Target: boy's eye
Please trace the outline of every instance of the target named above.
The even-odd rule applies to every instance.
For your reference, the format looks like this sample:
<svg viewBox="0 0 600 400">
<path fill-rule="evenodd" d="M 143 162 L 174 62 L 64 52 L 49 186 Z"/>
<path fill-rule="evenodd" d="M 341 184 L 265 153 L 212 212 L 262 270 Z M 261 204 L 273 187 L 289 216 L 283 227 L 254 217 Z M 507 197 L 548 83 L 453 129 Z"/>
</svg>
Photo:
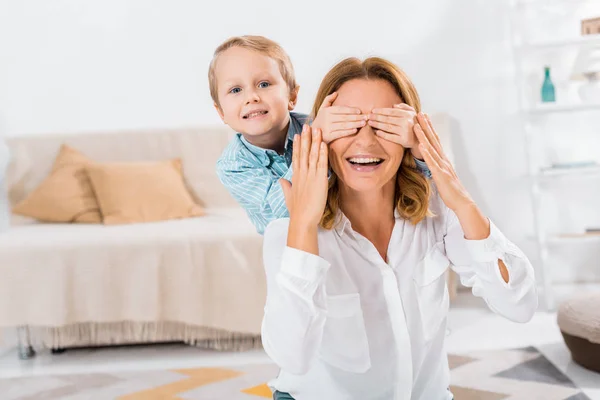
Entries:
<svg viewBox="0 0 600 400">
<path fill-rule="evenodd" d="M 233 88 L 228 92 L 231 93 L 235 94 L 240 92 L 241 90 L 241 88 L 237 87 Z"/>
<path fill-rule="evenodd" d="M 261 82 L 260 82 L 258 86 L 260 87 L 258 88 L 266 88 L 270 86 L 270 83 L 265 81 Z"/>
</svg>

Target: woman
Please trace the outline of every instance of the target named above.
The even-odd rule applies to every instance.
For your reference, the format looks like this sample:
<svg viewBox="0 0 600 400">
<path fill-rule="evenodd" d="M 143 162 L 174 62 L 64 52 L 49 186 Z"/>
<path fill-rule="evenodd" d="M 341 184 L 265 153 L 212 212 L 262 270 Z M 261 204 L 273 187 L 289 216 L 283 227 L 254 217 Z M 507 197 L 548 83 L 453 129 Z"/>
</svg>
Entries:
<svg viewBox="0 0 600 400">
<path fill-rule="evenodd" d="M 527 322 L 538 307 L 533 270 L 525 255 L 501 233 L 482 213 L 464 188 L 447 159 L 429 119 L 421 113 L 418 95 L 412 83 L 398 67 L 384 59 L 370 58 L 362 61 L 351 57 L 336 65 L 322 81 L 315 104 L 319 106 L 327 95 L 337 91 L 336 105 L 356 107 L 369 116 L 369 123 L 356 134 L 325 145 L 318 130 L 307 128 L 294 141 L 292 186 L 282 181 L 291 217 L 272 222 L 265 231 L 264 257 L 268 291 L 262 328 L 263 345 L 267 353 L 281 369 L 279 376 L 270 383 L 275 399 L 318 400 L 356 399 L 410 399 L 433 400 L 451 399 L 448 363 L 444 343 L 449 302 L 444 273 L 450 265 L 476 296 L 483 297 L 493 311 L 513 321 Z M 416 144 L 418 138 L 418 147 L 432 173 L 432 183 L 419 173 L 407 148 Z"/>
</svg>

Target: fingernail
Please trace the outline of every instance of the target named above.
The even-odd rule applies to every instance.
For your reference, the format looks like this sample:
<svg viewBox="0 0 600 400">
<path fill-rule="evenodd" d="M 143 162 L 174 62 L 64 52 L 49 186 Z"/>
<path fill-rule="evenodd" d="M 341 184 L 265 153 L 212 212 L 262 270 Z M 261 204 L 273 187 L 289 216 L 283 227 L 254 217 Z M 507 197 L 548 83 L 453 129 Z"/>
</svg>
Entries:
<svg viewBox="0 0 600 400">
<path fill-rule="evenodd" d="M 368 121 L 364 120 L 360 122 L 361 127 L 362 126 L 365 126 L 367 122 Z"/>
</svg>

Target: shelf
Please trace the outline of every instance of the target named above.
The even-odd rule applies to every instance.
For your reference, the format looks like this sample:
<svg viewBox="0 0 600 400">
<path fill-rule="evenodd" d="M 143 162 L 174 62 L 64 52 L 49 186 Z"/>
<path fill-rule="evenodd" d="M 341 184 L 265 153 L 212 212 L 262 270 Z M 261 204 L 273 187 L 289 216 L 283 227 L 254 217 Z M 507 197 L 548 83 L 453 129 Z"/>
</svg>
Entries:
<svg viewBox="0 0 600 400">
<path fill-rule="evenodd" d="M 571 6 L 574 4 L 581 4 L 592 3 L 596 0 L 518 0 L 515 5 L 516 8 L 525 7 L 553 6 L 558 5 Z"/>
<path fill-rule="evenodd" d="M 551 103 L 542 103 L 528 110 L 528 113 L 533 114 L 542 114 L 561 113 L 578 112 L 594 110 L 600 110 L 600 103 L 589 103 L 573 104 Z"/>
<path fill-rule="evenodd" d="M 600 242 L 600 233 L 582 233 L 580 234 L 565 234 L 555 235 L 547 238 L 547 242 L 554 244 L 566 244 L 577 243 L 596 242 Z"/>
<path fill-rule="evenodd" d="M 548 236 L 545 238 L 545 242 L 552 245 L 571 244 L 575 244 L 584 243 L 582 244 L 600 242 L 600 233 L 572 233 L 568 234 L 557 234 Z M 526 240 L 536 241 L 537 240 L 535 236 L 527 235 Z"/>
<path fill-rule="evenodd" d="M 567 47 L 578 47 L 588 45 L 600 45 L 600 34 L 593 35 L 587 35 L 575 38 L 554 41 L 542 42 L 526 44 L 519 46 L 519 51 L 531 51 L 546 50 L 557 49 Z"/>
<path fill-rule="evenodd" d="M 536 177 L 538 179 L 545 179 L 570 175 L 600 175 L 600 165 L 596 165 L 592 166 L 574 167 L 566 168 L 562 168 L 544 169 L 540 170 Z"/>
</svg>

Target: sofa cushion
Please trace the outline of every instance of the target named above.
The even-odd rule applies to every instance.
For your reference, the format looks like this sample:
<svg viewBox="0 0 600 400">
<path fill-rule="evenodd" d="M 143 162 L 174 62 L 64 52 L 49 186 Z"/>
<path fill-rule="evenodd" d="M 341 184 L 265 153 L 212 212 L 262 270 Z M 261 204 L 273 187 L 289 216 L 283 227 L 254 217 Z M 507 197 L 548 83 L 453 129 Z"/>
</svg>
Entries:
<svg viewBox="0 0 600 400">
<path fill-rule="evenodd" d="M 88 166 L 88 173 L 103 215 L 104 224 L 108 225 L 159 221 L 200 216 L 204 215 L 202 208 L 195 203 L 185 184 L 180 159 L 158 162 L 139 162 L 99 163 Z"/>
<path fill-rule="evenodd" d="M 94 163 L 78 151 L 64 144 L 60 149 L 50 173 L 36 189 L 14 207 L 13 212 L 25 216 L 48 222 L 68 222 L 97 223 L 101 222 L 100 210 L 87 174 L 85 168 Z"/>
</svg>

